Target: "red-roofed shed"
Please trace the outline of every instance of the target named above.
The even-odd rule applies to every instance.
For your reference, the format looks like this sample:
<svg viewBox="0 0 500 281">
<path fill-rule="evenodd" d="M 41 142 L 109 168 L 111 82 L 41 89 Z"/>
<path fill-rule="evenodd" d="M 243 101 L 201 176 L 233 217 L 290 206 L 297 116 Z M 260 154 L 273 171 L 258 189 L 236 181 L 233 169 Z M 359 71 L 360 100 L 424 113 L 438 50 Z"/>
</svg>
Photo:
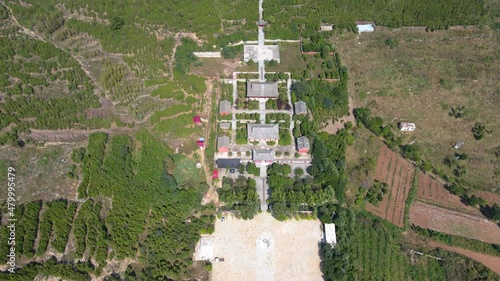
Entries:
<svg viewBox="0 0 500 281">
<path fill-rule="evenodd" d="M 213 179 L 218 179 L 219 175 L 219 174 L 218 170 L 214 170 L 213 173 Z"/>
<path fill-rule="evenodd" d="M 193 123 L 197 125 L 201 124 L 202 120 L 201 122 L 201 117 L 198 115 L 197 115 L 193 117 Z"/>
<path fill-rule="evenodd" d="M 199 140 L 196 142 L 199 147 L 202 148 L 204 147 L 204 140 Z"/>
</svg>

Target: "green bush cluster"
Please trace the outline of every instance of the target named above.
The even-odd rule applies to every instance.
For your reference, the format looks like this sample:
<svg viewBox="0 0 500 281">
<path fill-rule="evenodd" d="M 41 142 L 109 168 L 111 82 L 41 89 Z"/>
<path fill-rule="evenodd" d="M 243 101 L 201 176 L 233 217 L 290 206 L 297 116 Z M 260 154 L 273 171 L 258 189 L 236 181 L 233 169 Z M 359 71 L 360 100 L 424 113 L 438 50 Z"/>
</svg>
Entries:
<svg viewBox="0 0 500 281">
<path fill-rule="evenodd" d="M 257 213 L 260 208 L 260 201 L 255 188 L 256 184 L 255 180 L 251 178 L 247 178 L 240 176 L 235 180 L 230 178 L 224 177 L 222 181 L 222 188 L 217 190 L 220 200 L 225 203 L 223 210 L 237 210 L 242 219 L 252 219 Z"/>
</svg>

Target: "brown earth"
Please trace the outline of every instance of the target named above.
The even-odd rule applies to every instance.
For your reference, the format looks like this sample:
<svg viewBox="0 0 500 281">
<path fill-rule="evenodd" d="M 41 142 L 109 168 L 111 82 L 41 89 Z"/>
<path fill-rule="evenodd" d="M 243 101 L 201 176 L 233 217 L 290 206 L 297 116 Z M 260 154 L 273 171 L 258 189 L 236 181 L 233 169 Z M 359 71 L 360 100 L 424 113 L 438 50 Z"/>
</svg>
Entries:
<svg viewBox="0 0 500 281">
<path fill-rule="evenodd" d="M 480 211 L 476 208 L 467 205 L 461 202 L 460 197 L 452 194 L 444 187 L 444 183 L 438 180 L 432 178 L 430 175 L 419 172 L 418 187 L 417 198 L 430 203 L 439 205 L 443 207 L 451 209 L 469 213 L 475 215 L 481 216 Z"/>
<path fill-rule="evenodd" d="M 484 191 L 479 191 L 475 193 L 477 194 L 476 195 L 484 199 L 489 204 L 496 204 L 500 205 L 500 195 L 495 194 L 495 193 Z"/>
<path fill-rule="evenodd" d="M 427 244 L 432 247 L 440 248 L 460 254 L 470 258 L 482 264 L 490 269 L 496 273 L 500 275 L 500 257 L 490 255 L 476 252 L 469 250 L 447 245 L 433 241 L 428 241 Z"/>
<path fill-rule="evenodd" d="M 492 221 L 490 221 L 483 217 L 451 210 L 422 202 L 417 199 L 412 206 L 410 212 L 410 223 L 417 226 L 453 235 L 457 235 L 489 243 L 500 244 L 500 227 Z"/>
<path fill-rule="evenodd" d="M 366 209 L 376 215 L 387 220 L 392 223 L 400 227 L 403 227 L 404 221 L 404 211 L 406 199 L 411 188 L 414 171 L 413 165 L 407 161 L 400 157 L 386 146 L 382 146 L 380 150 L 377 162 L 375 178 L 378 181 L 387 183 L 390 191 L 389 194 L 384 196 L 382 202 L 377 206 L 368 203 Z"/>
</svg>

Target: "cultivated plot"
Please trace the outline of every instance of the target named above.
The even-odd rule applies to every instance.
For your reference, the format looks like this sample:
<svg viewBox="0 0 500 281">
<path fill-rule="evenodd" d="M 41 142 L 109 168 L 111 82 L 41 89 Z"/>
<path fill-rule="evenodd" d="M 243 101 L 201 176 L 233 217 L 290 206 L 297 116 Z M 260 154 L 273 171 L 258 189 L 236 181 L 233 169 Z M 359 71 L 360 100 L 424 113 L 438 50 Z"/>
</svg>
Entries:
<svg viewBox="0 0 500 281">
<path fill-rule="evenodd" d="M 211 240 L 214 257 L 224 258 L 223 262 L 213 262 L 212 281 L 231 281 L 238 280 L 242 281 L 305 280 L 322 280 L 322 274 L 320 268 L 319 245 L 321 234 L 320 222 L 316 220 L 291 220 L 283 222 L 277 221 L 268 212 L 257 215 L 252 221 L 225 217 L 225 222 L 217 221 L 215 226 L 216 230 Z"/>
<path fill-rule="evenodd" d="M 366 209 L 376 215 L 387 220 L 392 223 L 400 227 L 403 227 L 404 221 L 404 211 L 406 199 L 411 188 L 413 179 L 414 169 L 413 165 L 402 158 L 385 146 L 382 146 L 377 161 L 375 180 L 387 183 L 389 187 L 389 194 L 384 195 L 383 199 L 377 207 L 369 203 L 368 204 Z"/>
<path fill-rule="evenodd" d="M 444 184 L 428 175 L 427 175 L 419 171 L 417 198 L 435 204 L 451 209 L 453 209 L 472 214 L 481 216 L 480 211 L 476 208 L 468 206 L 461 202 L 460 197 L 452 194 L 444 188 Z"/>
<path fill-rule="evenodd" d="M 417 226 L 454 235 L 457 235 L 489 243 L 500 244 L 500 228 L 497 224 L 482 217 L 459 212 L 417 201 L 412 206 L 410 212 L 410 223 Z"/>
</svg>

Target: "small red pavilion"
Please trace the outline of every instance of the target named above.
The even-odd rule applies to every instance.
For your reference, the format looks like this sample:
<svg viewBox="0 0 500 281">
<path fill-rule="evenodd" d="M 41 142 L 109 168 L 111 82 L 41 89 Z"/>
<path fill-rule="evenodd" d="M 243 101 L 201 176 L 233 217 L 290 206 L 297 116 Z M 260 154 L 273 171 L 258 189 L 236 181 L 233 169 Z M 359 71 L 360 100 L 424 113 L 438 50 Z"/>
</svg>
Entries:
<svg viewBox="0 0 500 281">
<path fill-rule="evenodd" d="M 201 124 L 202 120 L 201 122 L 201 117 L 198 115 L 197 115 L 193 117 L 193 122 L 196 126 L 197 125 Z"/>
</svg>

